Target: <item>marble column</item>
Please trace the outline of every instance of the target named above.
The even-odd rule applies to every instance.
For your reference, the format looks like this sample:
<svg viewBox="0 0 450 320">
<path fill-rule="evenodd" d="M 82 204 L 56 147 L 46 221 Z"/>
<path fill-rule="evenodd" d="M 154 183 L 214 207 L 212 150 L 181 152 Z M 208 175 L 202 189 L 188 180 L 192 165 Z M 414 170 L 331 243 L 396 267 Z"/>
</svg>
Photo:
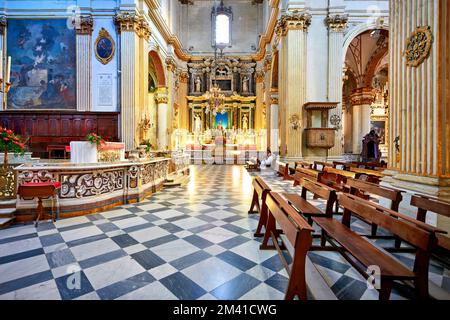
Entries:
<svg viewBox="0 0 450 320">
<path fill-rule="evenodd" d="M 370 125 L 371 105 L 375 99 L 375 95 L 372 88 L 359 88 L 354 91 L 350 97 L 350 101 L 352 108 L 352 154 L 360 154 L 362 150 L 362 140 L 365 135 L 370 132 Z"/>
<path fill-rule="evenodd" d="M 330 110 L 328 117 L 337 116 L 341 119 L 341 123 L 337 127 L 335 135 L 335 142 L 334 147 L 328 150 L 328 158 L 338 160 L 342 158 L 343 152 L 343 133 L 342 120 L 343 116 L 342 111 L 342 72 L 343 60 L 342 62 L 344 32 L 347 26 L 348 17 L 345 15 L 334 14 L 327 17 L 325 21 L 328 28 L 328 101 L 333 102 L 339 102 L 336 108 Z M 333 125 L 329 123 L 329 127 L 333 127 Z"/>
<path fill-rule="evenodd" d="M 304 12 L 296 12 L 283 15 L 279 20 L 276 29 L 276 31 L 281 40 L 280 63 L 279 96 L 281 121 L 287 125 L 281 133 L 281 156 L 288 161 L 293 161 L 302 157 L 302 129 L 295 130 L 290 126 L 289 121 L 292 117 L 298 117 L 301 124 L 303 121 L 303 106 L 306 101 L 306 77 L 307 47 L 307 30 L 311 22 L 311 15 Z"/>
<path fill-rule="evenodd" d="M 92 111 L 92 42 L 93 20 L 92 16 L 81 16 L 80 18 L 74 20 L 74 24 L 76 32 L 76 62 L 77 70 L 76 79 L 77 111 Z"/>
<path fill-rule="evenodd" d="M 179 128 L 185 129 L 189 132 L 189 111 L 186 97 L 188 94 L 188 85 L 189 75 L 187 71 L 180 71 L 178 78 L 179 83 L 178 94 L 179 116 Z"/>
<path fill-rule="evenodd" d="M 270 100 L 270 136 L 269 134 L 270 140 L 269 138 L 270 144 L 270 150 L 276 155 L 280 154 L 279 153 L 279 130 L 278 126 L 279 120 L 279 106 L 278 93 L 274 91 L 271 95 Z"/>
<path fill-rule="evenodd" d="M 390 0 L 390 19 L 389 23 L 390 29 L 389 46 L 390 54 L 389 73 L 391 77 L 389 81 L 389 134 L 390 140 L 387 176 L 383 182 L 397 188 L 406 190 L 408 194 L 419 193 L 450 200 L 450 194 L 450 89 L 450 41 L 449 37 L 450 23 L 449 13 L 450 3 L 446 0 L 436 0 L 418 1 L 408 0 L 400 1 Z M 438 215 L 432 222 L 450 232 L 450 219 Z M 394 143 L 395 138 L 399 143 Z"/>
<path fill-rule="evenodd" d="M 165 60 L 167 71 L 167 84 L 168 88 L 167 93 L 168 91 L 167 114 L 167 123 L 166 128 L 167 126 L 168 142 L 168 148 L 172 150 L 175 146 L 175 140 L 173 135 L 175 130 L 178 126 L 177 120 L 177 116 L 175 114 L 176 110 L 174 109 L 176 101 L 176 91 L 175 84 L 176 74 L 175 76 L 176 64 L 174 58 L 168 56 Z"/>
<path fill-rule="evenodd" d="M 143 84 L 141 77 L 143 70 L 140 57 L 142 46 L 140 46 L 140 38 L 150 39 L 150 31 L 148 26 L 143 17 L 133 12 L 119 12 L 114 18 L 118 33 L 120 34 L 120 50 L 121 54 L 120 59 L 121 81 L 121 138 L 124 143 L 127 151 L 135 149 L 139 142 L 139 136 L 137 129 L 139 122 L 139 116 L 143 101 L 141 87 Z"/>
<path fill-rule="evenodd" d="M 157 89 L 157 91 L 155 94 L 155 99 L 157 106 L 157 142 L 158 150 L 167 150 L 169 146 L 168 131 L 168 95 L 167 88 L 163 87 Z"/>
</svg>

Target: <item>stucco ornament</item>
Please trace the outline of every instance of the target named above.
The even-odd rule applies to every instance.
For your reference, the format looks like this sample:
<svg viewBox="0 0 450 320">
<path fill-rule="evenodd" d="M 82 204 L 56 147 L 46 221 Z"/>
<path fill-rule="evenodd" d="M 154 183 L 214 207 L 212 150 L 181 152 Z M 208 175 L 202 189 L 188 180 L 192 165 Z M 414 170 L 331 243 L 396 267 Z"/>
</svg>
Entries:
<svg viewBox="0 0 450 320">
<path fill-rule="evenodd" d="M 430 52 L 433 41 L 433 37 L 430 26 L 423 26 L 417 28 L 410 35 L 406 40 L 404 56 L 405 56 L 407 66 L 416 67 L 422 63 L 428 56 Z"/>
</svg>

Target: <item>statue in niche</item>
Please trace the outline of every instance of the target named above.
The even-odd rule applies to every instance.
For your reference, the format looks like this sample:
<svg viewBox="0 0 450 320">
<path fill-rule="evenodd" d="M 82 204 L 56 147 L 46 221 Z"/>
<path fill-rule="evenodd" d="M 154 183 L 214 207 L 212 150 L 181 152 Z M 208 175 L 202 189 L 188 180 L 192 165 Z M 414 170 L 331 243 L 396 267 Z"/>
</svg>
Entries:
<svg viewBox="0 0 450 320">
<path fill-rule="evenodd" d="M 242 119 L 242 129 L 246 131 L 247 129 L 248 131 L 248 119 L 246 115 L 244 115 Z"/>
<path fill-rule="evenodd" d="M 195 92 L 201 92 L 201 80 L 199 76 L 197 76 L 195 80 Z"/>
<path fill-rule="evenodd" d="M 197 132 L 197 133 L 201 131 L 201 120 L 199 115 L 196 115 L 194 119 L 194 131 Z"/>
<path fill-rule="evenodd" d="M 246 93 L 249 92 L 249 78 L 248 76 L 244 76 L 242 82 L 242 92 Z"/>
</svg>

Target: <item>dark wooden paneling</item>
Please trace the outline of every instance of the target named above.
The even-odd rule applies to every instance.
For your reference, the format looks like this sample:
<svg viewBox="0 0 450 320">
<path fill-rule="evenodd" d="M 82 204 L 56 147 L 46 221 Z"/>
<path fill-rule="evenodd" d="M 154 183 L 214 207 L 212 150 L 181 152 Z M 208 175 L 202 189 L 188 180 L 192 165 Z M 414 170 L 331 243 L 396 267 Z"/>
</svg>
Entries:
<svg viewBox="0 0 450 320">
<path fill-rule="evenodd" d="M 118 112 L 84 112 L 62 111 L 7 111 L 0 111 L 0 125 L 6 128 L 11 129 L 18 134 L 29 138 L 28 145 L 34 156 L 47 157 L 46 149 L 49 144 L 56 144 L 69 145 L 71 141 L 76 141 L 85 140 L 87 134 L 92 132 L 101 136 L 108 141 L 118 141 Z"/>
</svg>

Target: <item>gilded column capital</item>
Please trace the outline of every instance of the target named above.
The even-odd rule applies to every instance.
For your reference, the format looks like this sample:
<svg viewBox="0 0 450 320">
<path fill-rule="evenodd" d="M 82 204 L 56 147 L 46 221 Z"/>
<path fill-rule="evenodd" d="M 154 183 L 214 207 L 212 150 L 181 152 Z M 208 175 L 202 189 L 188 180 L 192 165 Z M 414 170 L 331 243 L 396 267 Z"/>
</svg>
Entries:
<svg viewBox="0 0 450 320">
<path fill-rule="evenodd" d="M 5 32 L 7 25 L 7 19 L 5 15 L 1 15 L 3 16 L 0 16 L 0 34 L 3 35 L 5 34 Z"/>
<path fill-rule="evenodd" d="M 156 91 L 154 97 L 156 103 L 159 104 L 167 104 L 168 102 L 168 91 L 166 87 L 158 87 Z"/>
<path fill-rule="evenodd" d="M 285 36 L 289 30 L 300 30 L 306 32 L 311 23 L 311 14 L 304 12 L 293 11 L 295 12 L 285 14 L 280 17 L 277 23 L 275 30 L 276 34 L 280 36 Z"/>
<path fill-rule="evenodd" d="M 344 15 L 335 14 L 337 15 L 330 15 L 325 18 L 325 23 L 330 31 L 335 32 L 344 32 L 347 27 L 348 19 L 348 15 L 344 14 Z"/>
<path fill-rule="evenodd" d="M 279 97 L 278 92 L 273 92 L 272 94 L 271 92 L 270 99 L 270 104 L 273 105 L 278 105 L 279 103 Z"/>
<path fill-rule="evenodd" d="M 352 106 L 363 105 L 371 105 L 374 101 L 376 96 L 374 90 L 370 87 L 362 87 L 364 88 L 359 88 L 354 90 L 352 94 L 350 96 L 350 103 Z"/>
<path fill-rule="evenodd" d="M 270 70 L 271 70 L 272 60 L 272 56 L 268 55 L 267 55 L 264 60 L 263 65 L 263 70 L 266 72 Z"/>
<path fill-rule="evenodd" d="M 118 33 L 129 31 L 130 32 L 135 32 L 138 36 L 147 40 L 150 38 L 151 34 L 149 24 L 145 21 L 144 17 L 140 16 L 133 12 L 132 13 L 128 12 L 120 12 L 115 15 L 114 20 Z"/>
<path fill-rule="evenodd" d="M 78 35 L 92 35 L 94 23 L 93 17 L 90 15 L 86 15 L 88 16 L 81 16 L 76 19 L 73 20 L 73 24 L 75 28 L 77 36 Z"/>
</svg>

